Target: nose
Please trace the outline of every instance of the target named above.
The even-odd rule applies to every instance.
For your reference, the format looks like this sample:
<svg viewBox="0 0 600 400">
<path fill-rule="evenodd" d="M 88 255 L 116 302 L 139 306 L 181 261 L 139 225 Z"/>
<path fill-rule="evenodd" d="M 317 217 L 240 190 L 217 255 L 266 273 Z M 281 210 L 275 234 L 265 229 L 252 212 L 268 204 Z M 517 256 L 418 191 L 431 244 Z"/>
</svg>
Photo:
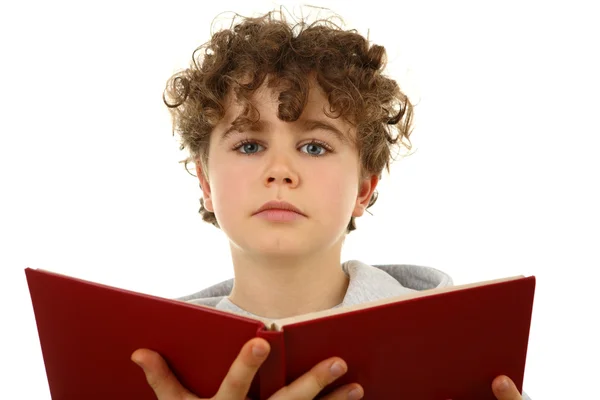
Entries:
<svg viewBox="0 0 600 400">
<path fill-rule="evenodd" d="M 267 183 L 267 185 L 271 183 L 271 182 L 275 182 L 279 183 L 279 182 L 288 184 L 292 184 L 294 183 L 293 179 L 289 177 L 285 177 L 282 179 L 272 176 L 270 177 L 269 177 L 266 183 Z"/>
<path fill-rule="evenodd" d="M 282 185 L 286 185 L 293 188 L 297 186 L 299 182 L 299 178 L 297 173 L 293 170 L 288 161 L 284 160 L 284 157 L 279 156 L 274 159 L 267 170 L 264 181 L 267 187 L 273 184 Z"/>
<path fill-rule="evenodd" d="M 287 185 L 291 187 L 297 187 L 298 181 L 297 174 L 293 173 L 287 168 L 272 168 L 267 175 L 265 182 L 265 186 L 269 186 L 272 184 L 276 184 Z"/>
</svg>

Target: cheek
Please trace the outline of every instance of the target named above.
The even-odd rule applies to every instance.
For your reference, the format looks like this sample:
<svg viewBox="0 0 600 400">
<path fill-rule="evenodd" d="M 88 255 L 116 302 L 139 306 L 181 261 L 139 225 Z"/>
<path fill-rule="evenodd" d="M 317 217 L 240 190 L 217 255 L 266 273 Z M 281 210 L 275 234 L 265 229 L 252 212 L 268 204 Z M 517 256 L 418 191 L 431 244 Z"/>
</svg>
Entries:
<svg viewBox="0 0 600 400">
<path fill-rule="evenodd" d="M 334 165 L 329 168 L 319 168 L 314 174 L 313 179 L 318 185 L 319 197 L 325 200 L 328 207 L 336 214 L 342 214 L 351 213 L 358 190 L 358 176 L 354 171 L 353 166 L 338 165 Z"/>
<path fill-rule="evenodd" d="M 231 215 L 235 210 L 239 210 L 239 204 L 241 199 L 246 197 L 244 194 L 248 193 L 249 178 L 244 178 L 244 175 L 237 171 L 233 165 L 222 162 L 216 168 L 212 167 L 211 181 L 211 192 L 213 200 L 213 207 L 218 217 L 222 217 L 227 215 Z M 214 162 L 216 165 L 219 161 L 215 159 Z"/>
</svg>

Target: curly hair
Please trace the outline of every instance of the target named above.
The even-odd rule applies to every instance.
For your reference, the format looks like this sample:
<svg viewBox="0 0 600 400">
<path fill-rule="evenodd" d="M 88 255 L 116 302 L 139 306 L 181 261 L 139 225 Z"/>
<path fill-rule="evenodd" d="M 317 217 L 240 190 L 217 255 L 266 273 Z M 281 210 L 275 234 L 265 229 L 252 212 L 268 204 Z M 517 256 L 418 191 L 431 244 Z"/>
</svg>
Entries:
<svg viewBox="0 0 600 400">
<path fill-rule="evenodd" d="M 249 99 L 254 91 L 267 80 L 268 87 L 278 88 L 278 119 L 291 122 L 298 120 L 306 104 L 311 80 L 315 79 L 326 95 L 331 109 L 323 111 L 331 118 L 342 118 L 356 129 L 355 143 L 361 163 L 361 177 L 376 175 L 380 178 L 384 167 L 389 171 L 393 145 L 411 148 L 409 137 L 412 129 L 413 106 L 396 82 L 382 74 L 387 60 L 384 47 L 369 43 L 367 39 L 353 30 L 344 30 L 329 19 L 320 19 L 310 24 L 303 21 L 289 24 L 282 13 L 272 11 L 260 17 L 242 17 L 242 21 L 235 23 L 235 16 L 230 28 L 215 32 L 209 41 L 194 51 L 190 67 L 171 76 L 162 97 L 173 119 L 173 135 L 177 132 L 180 137 L 180 150 L 188 149 L 189 157 L 184 160 L 186 170 L 189 162 L 200 162 L 207 181 L 208 151 L 211 131 L 225 114 L 228 94 L 232 94 L 244 106 L 240 124 L 256 115 L 256 111 Z M 220 228 L 214 213 L 206 210 L 201 196 L 199 212 L 203 220 Z M 346 233 L 356 229 L 355 217 L 351 217 Z M 369 202 L 367 209 L 376 202 L 378 194 L 376 190 Z"/>
</svg>

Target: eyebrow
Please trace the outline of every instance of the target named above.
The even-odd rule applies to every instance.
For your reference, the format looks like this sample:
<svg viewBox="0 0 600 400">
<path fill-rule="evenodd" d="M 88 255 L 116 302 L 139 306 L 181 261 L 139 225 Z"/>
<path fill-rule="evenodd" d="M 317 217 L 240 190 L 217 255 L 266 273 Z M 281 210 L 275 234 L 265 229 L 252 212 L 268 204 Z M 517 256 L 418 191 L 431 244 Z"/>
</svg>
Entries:
<svg viewBox="0 0 600 400">
<path fill-rule="evenodd" d="M 307 132 L 320 129 L 332 134 L 342 143 L 349 144 L 350 142 L 349 138 L 334 125 L 322 120 L 308 119 L 303 122 L 303 132 Z M 225 141 L 228 137 L 237 132 L 243 132 L 232 124 L 221 134 L 220 142 Z M 260 121 L 252 124 L 250 128 L 263 133 L 265 122 Z"/>
</svg>

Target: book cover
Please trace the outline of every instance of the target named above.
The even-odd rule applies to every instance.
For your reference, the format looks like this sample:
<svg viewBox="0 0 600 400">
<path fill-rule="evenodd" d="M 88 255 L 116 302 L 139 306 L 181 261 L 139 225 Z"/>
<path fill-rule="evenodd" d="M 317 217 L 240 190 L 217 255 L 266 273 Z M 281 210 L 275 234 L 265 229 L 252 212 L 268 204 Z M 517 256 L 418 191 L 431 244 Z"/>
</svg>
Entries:
<svg viewBox="0 0 600 400">
<path fill-rule="evenodd" d="M 150 348 L 160 353 L 183 385 L 201 398 L 214 395 L 243 344 L 254 337 L 261 336 L 270 342 L 272 350 L 253 382 L 249 395 L 252 399 L 265 399 L 327 357 L 338 356 L 348 362 L 348 373 L 323 390 L 323 395 L 346 383 L 357 382 L 365 388 L 365 399 L 407 398 L 416 400 L 461 399 L 494 400 L 490 384 L 497 375 L 504 374 L 511 377 L 521 392 L 522 388 L 536 277 L 515 277 L 467 285 L 436 289 L 351 307 L 313 313 L 272 323 L 266 320 L 257 320 L 201 306 L 112 287 L 46 271 L 27 268 L 26 272 L 52 399 L 156 399 L 141 370 L 129 359 L 137 348 Z"/>
</svg>

